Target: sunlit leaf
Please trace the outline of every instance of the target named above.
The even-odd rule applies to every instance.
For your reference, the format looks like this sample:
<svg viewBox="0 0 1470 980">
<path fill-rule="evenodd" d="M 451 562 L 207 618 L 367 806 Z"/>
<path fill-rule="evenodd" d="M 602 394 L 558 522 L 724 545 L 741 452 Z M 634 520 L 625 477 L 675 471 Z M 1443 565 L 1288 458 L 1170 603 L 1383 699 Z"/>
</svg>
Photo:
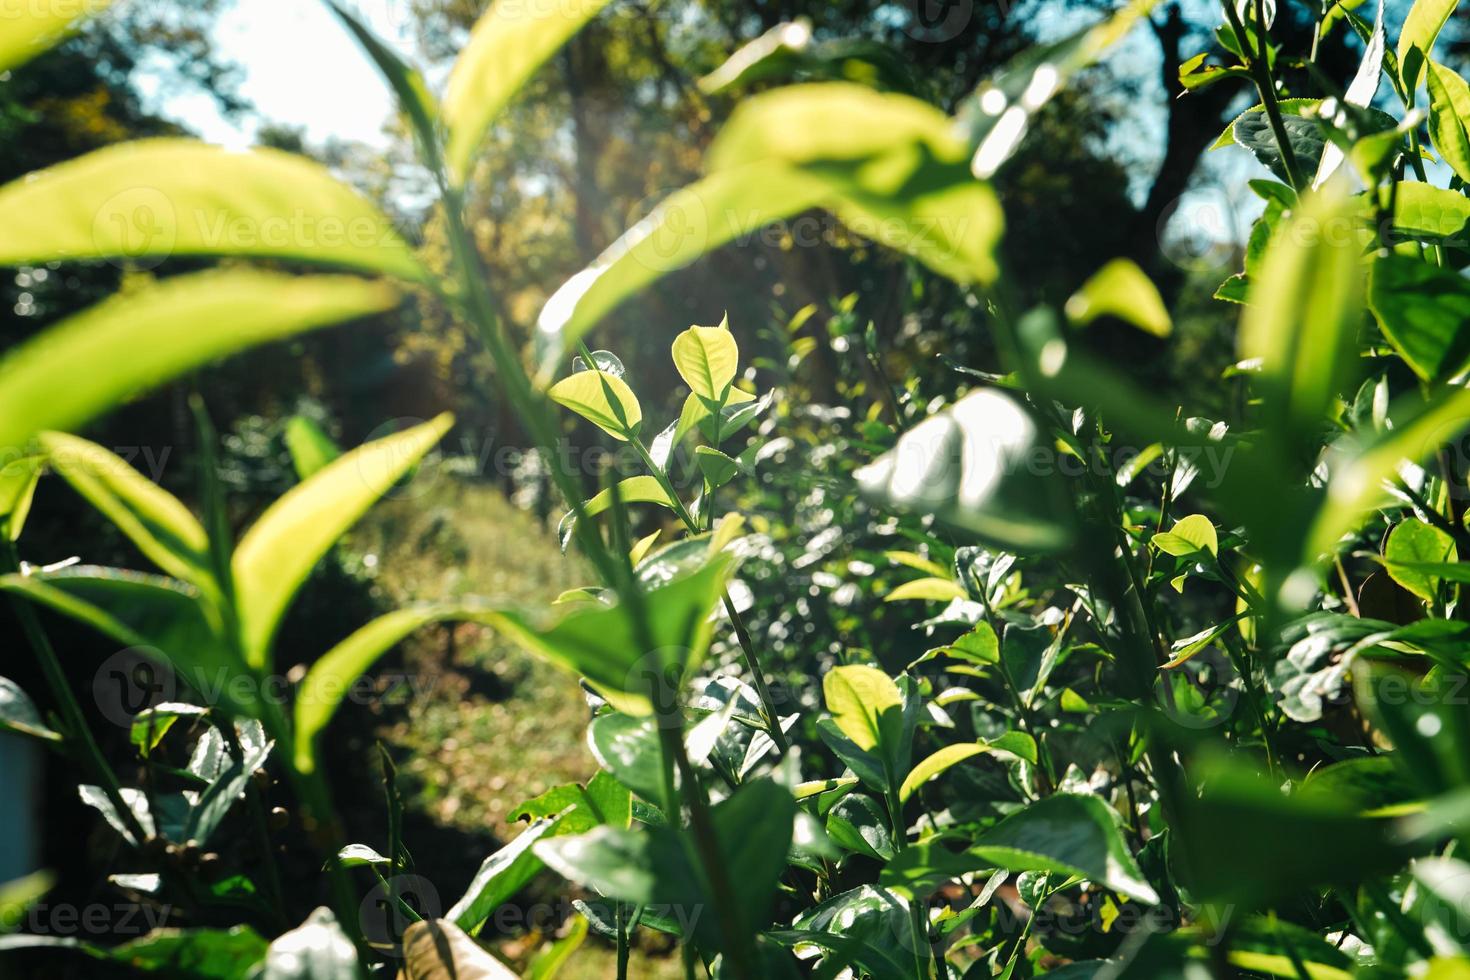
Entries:
<svg viewBox="0 0 1470 980">
<path fill-rule="evenodd" d="M 1414 0 L 1400 33 L 1397 49 L 1397 57 L 1400 68 L 1404 91 L 1412 97 L 1441 30 L 1458 4 L 1458 0 Z"/>
<path fill-rule="evenodd" d="M 546 393 L 552 400 L 590 421 L 618 440 L 625 441 L 639 430 L 642 419 L 642 410 L 636 395 L 621 377 L 597 370 L 587 370 L 570 375 L 550 387 Z"/>
<path fill-rule="evenodd" d="M 410 281 L 424 281 L 429 275 L 389 222 L 367 199 L 306 157 L 264 148 L 239 153 L 188 139 L 158 138 L 123 143 L 96 151 L 0 187 L 0 212 L 7 216 L 7 233 L 0 245 L 0 265 L 38 264 L 50 261 L 92 259 L 161 259 L 176 256 L 244 256 L 285 259 L 383 274 Z"/>
<path fill-rule="evenodd" d="M 431 450 L 454 423 L 447 413 L 431 421 L 356 448 L 283 495 L 263 513 L 241 539 L 233 557 L 233 575 L 247 661 L 258 667 L 268 664 L 270 647 L 280 620 L 307 576 L 334 543 L 384 494 Z"/>
<path fill-rule="evenodd" d="M 905 778 L 899 790 L 899 799 L 905 802 L 923 785 L 955 765 L 988 751 L 986 746 L 974 743 L 962 743 L 941 748 L 915 765 Z"/>
<path fill-rule="evenodd" d="M 1361 314 L 1364 274 L 1352 230 L 1354 224 L 1348 198 L 1335 183 L 1309 196 L 1291 216 L 1269 246 L 1261 276 L 1254 280 L 1240 330 L 1239 353 L 1242 358 L 1259 358 L 1262 366 L 1260 380 L 1265 400 L 1265 425 L 1287 439 L 1299 439 L 1319 425 L 1354 365 L 1356 332 Z"/>
<path fill-rule="evenodd" d="M 1470 135 L 1466 132 L 1470 124 L 1470 83 L 1452 69 L 1431 61 L 1428 65 L 1426 79 L 1430 102 L 1429 130 L 1436 150 L 1462 181 L 1470 181 Z"/>
<path fill-rule="evenodd" d="M 20 446 L 41 430 L 73 430 L 122 401 L 216 359 L 254 345 L 392 308 L 397 295 L 384 285 L 346 277 L 295 277 L 239 269 L 177 277 L 119 296 L 69 318 L 9 352 L 0 362 L 0 447 Z"/>
<path fill-rule="evenodd" d="M 63 736 L 46 724 L 33 701 L 14 681 L 0 676 L 0 729 L 18 733 L 49 741 L 60 741 Z"/>
<path fill-rule="evenodd" d="M 212 585 L 208 540 L 203 526 L 180 501 L 106 448 L 78 437 L 50 431 L 39 438 L 51 466 L 165 573 L 207 589 Z"/>
<path fill-rule="evenodd" d="M 822 684 L 825 704 L 841 732 L 864 752 L 892 745 L 900 738 L 904 699 L 895 682 L 879 669 L 864 665 L 846 665 L 827 671 Z"/>
<path fill-rule="evenodd" d="M 1066 313 L 1069 319 L 1080 326 L 1088 324 L 1101 316 L 1112 316 L 1126 321 L 1155 336 L 1166 337 L 1172 332 L 1172 321 L 1155 286 L 1135 263 L 1127 259 L 1117 259 L 1110 262 L 1095 274 L 1066 303 Z"/>
<path fill-rule="evenodd" d="M 44 456 L 32 455 L 12 459 L 0 468 L 0 533 L 7 533 L 11 541 L 18 540 L 24 528 L 34 496 L 34 492 L 45 465 Z"/>
<path fill-rule="evenodd" d="M 371 621 L 318 658 L 308 671 L 296 695 L 294 709 L 295 765 L 301 772 L 312 772 L 316 767 L 315 738 L 326 726 L 354 683 L 383 655 L 412 633 L 430 623 L 456 619 L 474 620 L 478 612 L 477 608 L 458 605 L 435 605 L 396 610 Z"/>
<path fill-rule="evenodd" d="M 672 347 L 672 357 L 677 370 L 694 395 L 715 402 L 722 401 L 738 370 L 739 353 L 735 338 L 724 324 L 717 327 L 692 326 L 676 337 Z"/>
<path fill-rule="evenodd" d="M 920 423 L 902 436 L 894 449 L 854 474 L 863 495 L 875 503 L 908 512 L 931 513 L 949 524 L 1018 551 L 1050 551 L 1066 546 L 1073 535 L 1072 511 L 1054 471 L 1048 475 L 1036 469 L 1039 432 L 1029 413 L 1009 395 L 990 388 L 969 394 L 947 410 Z"/>
<path fill-rule="evenodd" d="M 91 0 L 85 3 L 30 3 L 19 0 L 7 0 L 0 8 L 0 73 L 8 72 L 55 45 L 72 33 L 89 17 L 102 13 L 110 4 L 110 0 Z"/>
<path fill-rule="evenodd" d="M 475 943 L 455 922 L 449 919 L 429 919 L 411 923 L 402 935 L 404 966 L 408 977 L 429 980 L 440 978 L 459 980 L 518 980 L 517 974 Z"/>
<path fill-rule="evenodd" d="M 476 24 L 450 75 L 441 111 L 448 131 L 446 161 L 454 184 L 461 185 L 467 180 L 483 136 L 495 118 L 540 67 L 606 5 L 607 0 L 550 0 L 546 3 L 526 3 L 513 0 L 495 0 Z"/>
<path fill-rule="evenodd" d="M 296 415 L 289 420 L 284 431 L 284 439 L 298 477 L 302 480 L 306 480 L 335 460 L 341 455 L 341 450 L 318 424 L 306 416 Z"/>
<path fill-rule="evenodd" d="M 1425 601 L 1434 601 L 1438 592 L 1439 577 L 1419 570 L 1415 566 L 1456 561 L 1456 544 L 1449 534 L 1425 522 L 1411 518 L 1396 524 L 1389 534 L 1384 549 L 1384 561 L 1389 575 L 1401 586 Z"/>
</svg>

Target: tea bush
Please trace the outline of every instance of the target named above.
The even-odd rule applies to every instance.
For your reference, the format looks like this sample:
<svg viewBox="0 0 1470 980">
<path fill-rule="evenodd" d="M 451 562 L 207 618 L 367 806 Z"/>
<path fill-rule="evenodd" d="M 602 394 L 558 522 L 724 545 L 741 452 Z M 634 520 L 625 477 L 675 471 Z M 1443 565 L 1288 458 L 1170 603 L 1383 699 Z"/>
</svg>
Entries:
<svg viewBox="0 0 1470 980">
<path fill-rule="evenodd" d="M 1217 139 L 1260 164 L 1250 189 L 1264 202 L 1238 272 L 1214 296 L 1239 308 L 1238 359 L 1205 399 L 1136 380 L 1092 341 L 1103 319 L 1169 338 L 1174 318 L 1142 269 L 1124 257 L 1102 266 L 1063 303 L 1023 308 L 1006 257 L 1004 216 L 992 183 L 1047 102 L 1151 12 L 1141 1 L 1069 37 L 1029 50 L 961 100 L 956 114 L 851 80 L 799 26 L 782 25 L 703 80 L 711 93 L 803 77 L 740 98 L 694 183 L 670 196 L 546 302 L 524 361 L 463 219 L 482 139 L 521 85 L 604 5 L 595 0 L 529 6 L 498 0 L 471 34 L 442 94 L 344 9 L 332 7 L 391 84 L 437 192 L 453 267 L 432 270 L 373 205 L 304 158 L 268 149 L 238 155 L 174 137 L 107 147 L 0 188 L 0 265 L 220 258 L 219 268 L 159 277 L 59 323 L 0 360 L 0 441 L 10 453 L 0 486 L 7 591 L 55 711 L 4 681 L 3 726 L 64 754 L 118 845 L 112 884 L 188 912 L 189 922 L 113 946 L 17 931 L 0 939 L 3 956 L 188 977 L 511 976 L 473 937 L 538 874 L 558 874 L 578 895 L 569 931 L 526 969 L 550 977 L 591 932 L 615 946 L 620 976 L 640 935 L 672 936 L 689 976 L 754 977 L 1457 977 L 1470 974 L 1470 867 L 1462 858 L 1470 780 L 1464 551 L 1470 250 L 1470 84 L 1433 55 L 1454 0 L 1415 0 L 1391 48 L 1383 10 L 1325 7 L 1314 32 L 1359 34 L 1363 66 L 1345 86 L 1274 34 L 1275 3 L 1224 4 L 1213 48 L 1179 67 L 1186 91 L 1244 78 L 1258 97 Z M 454 424 L 446 415 L 344 452 L 305 419 L 284 431 L 299 479 L 238 531 L 199 400 L 199 514 L 110 451 L 70 433 L 138 393 L 241 349 L 393 308 L 412 289 L 475 331 L 567 510 L 559 529 L 591 578 L 542 607 L 457 594 L 380 614 L 319 655 L 299 677 L 278 674 L 278 633 L 307 576 L 340 537 L 432 451 Z M 399 640 L 435 621 L 479 623 L 580 680 L 593 711 L 585 738 L 601 770 L 519 804 L 520 834 L 492 855 L 464 855 L 474 879 L 447 910 L 424 903 L 393 764 L 385 759 L 383 851 L 344 839 L 322 768 L 322 734 L 353 686 Z M 667 417 L 614 352 L 589 347 L 599 321 L 628 297 L 743 233 L 816 210 L 949 281 L 987 325 L 1000 365 L 950 363 L 942 392 L 887 373 L 882 339 L 852 316 L 855 297 L 768 327 L 753 371 L 754 324 L 667 327 L 683 407 Z M 133 651 L 118 679 L 166 680 L 171 696 L 130 718 L 144 780 L 127 786 L 100 750 L 37 607 L 77 620 Z M 39 475 L 49 469 L 116 527 L 157 571 L 22 563 L 24 524 Z M 801 403 L 790 373 L 811 350 L 813 325 L 848 353 L 835 406 Z M 2 24 L 0 70 L 21 64 L 71 24 L 38 6 Z M 281 775 L 321 876 L 276 861 L 272 774 Z M 590 424 L 612 460 L 590 498 L 561 441 L 569 416 Z M 4 886 L 7 927 L 50 887 L 40 874 Z M 305 880 L 324 882 L 328 902 L 299 921 Z M 1198 403 L 1223 406 L 1216 419 L 1186 415 Z"/>
</svg>

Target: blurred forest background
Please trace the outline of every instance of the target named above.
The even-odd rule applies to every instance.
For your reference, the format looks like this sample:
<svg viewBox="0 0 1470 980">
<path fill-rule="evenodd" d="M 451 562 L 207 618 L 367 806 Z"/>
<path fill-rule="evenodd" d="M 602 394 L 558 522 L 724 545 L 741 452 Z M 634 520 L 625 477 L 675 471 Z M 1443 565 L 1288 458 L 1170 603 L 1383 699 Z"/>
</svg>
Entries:
<svg viewBox="0 0 1470 980">
<path fill-rule="evenodd" d="M 744 357 L 780 395 L 765 425 L 757 475 L 738 505 L 768 546 L 745 574 L 759 582 L 749 623 L 792 698 L 814 698 L 807 683 L 839 647 L 863 647 L 899 665 L 924 647 L 923 636 L 882 606 L 885 529 L 845 491 L 844 476 L 864 458 L 864 425 L 848 405 L 925 399 L 954 387 L 954 371 L 993 369 L 991 344 L 963 294 L 898 255 L 875 248 L 815 213 L 778 232 L 757 232 L 659 283 L 601 325 L 595 344 L 619 353 L 658 428 L 679 410 L 667 345 L 679 329 L 728 317 Z M 306 415 L 348 445 L 451 408 L 460 419 L 441 456 L 368 517 L 310 584 L 281 637 L 285 665 L 328 647 L 381 607 L 463 593 L 548 599 L 579 578 L 560 554 L 554 526 L 561 513 L 533 460 L 519 457 L 522 435 L 474 338 L 425 301 L 381 318 L 250 353 L 125 408 L 90 433 L 187 500 L 195 499 L 197 448 L 185 399 L 199 390 L 225 438 L 222 463 L 240 524 L 296 480 L 282 436 L 291 417 Z M 740 46 L 794 17 L 808 17 L 821 57 L 796 68 L 799 77 L 844 77 L 915 94 L 948 110 L 986 74 L 1048 29 L 1096 18 L 1102 5 L 1063 0 L 934 3 L 920 12 L 906 3 L 621 0 L 577 36 L 494 129 L 479 165 L 473 226 L 506 320 L 525 338 L 545 299 L 668 191 L 689 181 L 733 100 L 702 95 L 697 81 Z M 1225 172 L 1206 150 L 1247 96 L 1231 81 L 1180 98 L 1178 65 L 1211 45 L 1218 12 L 1210 4 L 1169 0 L 1114 58 L 1053 101 L 997 182 L 1008 217 L 1007 274 L 1025 302 L 1063 299 L 1111 256 L 1131 255 L 1159 284 L 1176 315 L 1176 336 L 1131 371 L 1190 398 L 1191 377 L 1215 377 L 1230 362 L 1234 310 L 1210 296 L 1240 260 L 1232 232 L 1254 216 L 1244 193 L 1239 219 L 1208 220 L 1216 186 L 1239 189 L 1250 174 Z M 409 839 L 425 875 L 456 895 L 521 800 L 594 769 L 581 740 L 586 709 L 576 686 L 469 625 L 416 639 L 384 670 L 379 700 L 341 712 L 329 741 L 350 840 L 380 839 L 376 741 L 385 742 L 411 795 Z M 138 81 L 144 71 L 168 90 L 207 95 L 229 119 L 256 112 L 239 93 L 240 70 L 217 51 L 211 30 L 226 0 L 123 2 L 73 40 L 0 80 L 0 182 L 124 139 L 185 130 Z M 406 132 L 388 118 L 389 152 L 347 143 L 305 146 L 301 132 L 261 121 L 259 141 L 319 157 L 377 199 L 434 264 L 449 261 L 437 215 L 421 206 L 429 178 L 413 164 Z M 187 261 L 151 268 L 103 265 L 13 270 L 0 277 L 0 348 L 136 280 L 186 271 Z M 41 487 L 23 551 L 35 563 L 66 559 L 87 541 L 86 562 L 135 566 L 128 544 L 53 478 Z M 94 822 L 64 772 L 46 782 L 42 862 L 79 901 L 106 891 L 87 849 L 112 845 L 100 838 L 77 846 Z M 420 61 L 432 71 L 460 48 L 482 0 L 402 0 Z M 96 637 L 53 617 L 49 623 L 82 691 L 110 650 Z M 1358 41 L 1342 30 L 1323 53 L 1335 77 L 1352 74 Z M 1285 30 L 1309 34 L 1315 10 L 1282 2 Z M 120 767 L 130 758 L 125 731 L 104 733 Z M 592 430 L 567 424 L 571 447 L 596 445 Z M 856 574 L 880 579 L 864 591 L 840 584 Z M 1092 339 L 1106 353 L 1110 327 L 1100 324 Z M 312 85 L 314 65 L 298 64 L 301 86 Z"/>
</svg>

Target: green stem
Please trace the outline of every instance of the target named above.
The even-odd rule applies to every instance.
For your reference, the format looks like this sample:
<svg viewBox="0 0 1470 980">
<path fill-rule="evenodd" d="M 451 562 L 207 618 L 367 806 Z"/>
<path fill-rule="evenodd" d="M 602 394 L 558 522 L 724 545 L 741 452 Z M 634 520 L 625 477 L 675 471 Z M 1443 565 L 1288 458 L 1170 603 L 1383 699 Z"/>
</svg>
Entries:
<svg viewBox="0 0 1470 980">
<path fill-rule="evenodd" d="M 722 590 L 722 601 L 733 628 L 759 700 L 767 730 L 781 756 L 789 750 L 789 743 L 781 727 L 780 718 L 763 671 L 755 652 L 753 640 L 728 590 Z M 645 466 L 659 483 L 670 502 L 675 514 L 691 534 L 701 533 L 701 529 L 682 502 L 665 470 L 654 461 L 650 452 L 638 436 L 630 433 L 626 437 Z"/>
<path fill-rule="evenodd" d="M 83 760 L 93 771 L 93 776 L 132 837 L 137 847 L 141 847 L 149 837 L 132 809 L 122 798 L 120 783 L 97 743 L 69 684 L 56 652 L 29 601 L 12 595 L 10 603 L 28 641 L 36 654 L 66 727 L 69 740 L 80 749 Z M 6 532 L 0 535 L 3 542 L 4 572 L 19 573 L 21 565 L 14 545 Z"/>
<path fill-rule="evenodd" d="M 1307 189 L 1307 184 L 1303 177 L 1286 131 L 1266 53 L 1269 42 L 1264 15 L 1264 0 L 1255 0 L 1256 38 L 1256 51 L 1252 54 L 1245 54 L 1250 49 L 1244 26 L 1231 0 L 1223 0 L 1222 7 L 1241 47 L 1243 61 L 1251 73 L 1280 151 L 1284 169 L 1292 188 L 1301 193 Z"/>
</svg>

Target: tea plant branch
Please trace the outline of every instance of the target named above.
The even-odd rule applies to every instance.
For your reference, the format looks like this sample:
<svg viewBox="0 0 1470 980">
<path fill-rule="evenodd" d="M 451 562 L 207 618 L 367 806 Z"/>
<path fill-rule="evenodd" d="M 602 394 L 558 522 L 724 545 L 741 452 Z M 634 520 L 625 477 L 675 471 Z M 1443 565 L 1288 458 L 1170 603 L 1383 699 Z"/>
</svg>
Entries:
<svg viewBox="0 0 1470 980">
<path fill-rule="evenodd" d="M 728 590 L 723 588 L 721 595 L 723 606 L 730 621 L 757 694 L 768 732 L 780 754 L 785 755 L 789 748 L 789 743 L 781 726 L 780 716 L 754 648 L 753 640 Z M 690 533 L 701 534 L 701 529 L 681 500 L 665 470 L 656 463 L 639 436 L 628 432 L 628 440 L 643 463 L 659 483 L 676 515 Z"/>
<path fill-rule="evenodd" d="M 1245 28 L 1232 0 L 1223 0 L 1222 7 L 1241 48 L 1240 55 L 1254 81 L 1281 155 L 1283 168 L 1293 189 L 1300 193 L 1308 188 L 1301 172 L 1286 130 L 1269 65 L 1269 60 L 1265 55 L 1269 41 L 1264 14 L 1264 0 L 1253 0 L 1256 25 L 1256 50 L 1248 54 L 1250 47 Z"/>
<path fill-rule="evenodd" d="M 29 601 L 11 594 L 10 604 L 30 645 L 34 651 L 68 730 L 69 741 L 80 750 L 81 760 L 93 770 L 93 776 L 138 847 L 142 847 L 149 837 L 132 808 L 123 799 L 120 783 L 97 743 L 66 677 L 56 652 Z M 8 534 L 0 534 L 3 545 L 0 554 L 3 564 L 0 569 L 7 573 L 21 573 L 20 559 Z"/>
</svg>

